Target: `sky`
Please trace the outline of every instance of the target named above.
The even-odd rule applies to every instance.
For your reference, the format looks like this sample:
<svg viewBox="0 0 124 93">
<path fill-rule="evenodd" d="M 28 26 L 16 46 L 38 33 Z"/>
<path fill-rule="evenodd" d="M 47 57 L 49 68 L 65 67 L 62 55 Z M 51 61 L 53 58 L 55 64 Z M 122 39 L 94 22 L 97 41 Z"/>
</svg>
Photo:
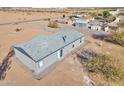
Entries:
<svg viewBox="0 0 124 93">
<path fill-rule="evenodd" d="M 0 0 L 0 7 L 37 7 L 35 8 L 42 7 L 124 7 L 124 0 Z"/>
</svg>

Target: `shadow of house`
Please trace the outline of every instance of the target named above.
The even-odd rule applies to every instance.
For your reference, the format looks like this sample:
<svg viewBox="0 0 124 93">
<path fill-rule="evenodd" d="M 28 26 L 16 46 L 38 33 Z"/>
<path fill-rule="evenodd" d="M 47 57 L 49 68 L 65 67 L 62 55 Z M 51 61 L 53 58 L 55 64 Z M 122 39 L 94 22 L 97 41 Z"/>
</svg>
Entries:
<svg viewBox="0 0 124 93">
<path fill-rule="evenodd" d="M 15 52 L 14 54 L 14 51 L 12 47 L 9 52 L 4 58 L 2 61 L 2 64 L 0 66 L 0 80 L 1 80 L 5 79 L 7 71 L 8 70 L 11 68 L 11 63 L 13 62 L 9 59 L 14 56 Z"/>
</svg>

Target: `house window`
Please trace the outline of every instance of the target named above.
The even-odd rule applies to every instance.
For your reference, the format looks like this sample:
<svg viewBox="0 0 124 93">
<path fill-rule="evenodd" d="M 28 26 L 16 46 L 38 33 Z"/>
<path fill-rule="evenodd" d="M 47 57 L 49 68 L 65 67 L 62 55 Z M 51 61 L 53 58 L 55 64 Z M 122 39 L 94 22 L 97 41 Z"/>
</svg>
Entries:
<svg viewBox="0 0 124 93">
<path fill-rule="evenodd" d="M 58 58 L 61 58 L 63 55 L 63 49 L 62 49 L 58 51 Z"/>
<path fill-rule="evenodd" d="M 44 64 L 43 65 L 43 61 L 40 61 L 39 64 L 40 69 Z"/>
<path fill-rule="evenodd" d="M 61 49 L 60 52 L 60 57 L 64 56 L 63 55 L 63 49 Z"/>
<path fill-rule="evenodd" d="M 82 40 L 80 37 L 80 42 L 81 44 Z"/>
<path fill-rule="evenodd" d="M 74 44 L 73 43 L 72 48 L 74 48 Z"/>
</svg>

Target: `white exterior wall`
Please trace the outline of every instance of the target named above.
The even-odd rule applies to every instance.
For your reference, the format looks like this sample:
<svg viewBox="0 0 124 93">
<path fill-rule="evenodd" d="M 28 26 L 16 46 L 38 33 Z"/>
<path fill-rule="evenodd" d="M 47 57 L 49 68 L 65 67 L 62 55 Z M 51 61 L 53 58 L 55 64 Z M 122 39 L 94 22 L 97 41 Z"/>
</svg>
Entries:
<svg viewBox="0 0 124 93">
<path fill-rule="evenodd" d="M 14 51 L 15 51 L 15 55 L 19 60 L 20 61 L 27 67 L 31 70 L 35 71 L 36 70 L 36 66 L 35 62 L 25 55 L 19 51 L 15 48 Z"/>
<path fill-rule="evenodd" d="M 108 27 L 105 27 L 105 32 L 106 32 L 110 29 Z"/>
<path fill-rule="evenodd" d="M 40 74 L 42 72 L 46 69 L 48 68 L 57 61 L 59 61 L 58 57 L 57 59 L 58 55 L 57 57 L 57 52 L 56 52 L 52 54 L 40 61 L 42 61 L 43 62 L 43 66 L 41 68 L 39 65 L 40 60 L 38 63 L 37 61 L 37 68 L 38 66 L 36 73 L 36 74 Z"/>
<path fill-rule="evenodd" d="M 84 38 L 82 38 L 82 43 L 80 43 L 80 39 L 79 39 L 76 41 L 72 43 L 65 47 L 64 47 L 63 51 L 64 55 L 68 54 L 69 53 L 84 43 Z M 73 49 L 72 46 L 72 45 L 74 45 Z"/>
<path fill-rule="evenodd" d="M 97 31 L 101 30 L 101 27 L 99 26 L 91 26 L 91 29 L 94 30 L 99 30 Z"/>
</svg>

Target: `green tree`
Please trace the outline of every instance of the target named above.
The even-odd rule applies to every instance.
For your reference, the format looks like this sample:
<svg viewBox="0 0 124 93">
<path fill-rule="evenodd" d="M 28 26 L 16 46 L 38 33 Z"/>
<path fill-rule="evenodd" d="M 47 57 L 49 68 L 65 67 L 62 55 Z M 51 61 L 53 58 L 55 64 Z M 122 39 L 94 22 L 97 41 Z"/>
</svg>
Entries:
<svg viewBox="0 0 124 93">
<path fill-rule="evenodd" d="M 104 19 L 105 18 L 108 18 L 110 15 L 109 11 L 103 11 L 102 15 Z"/>
</svg>

